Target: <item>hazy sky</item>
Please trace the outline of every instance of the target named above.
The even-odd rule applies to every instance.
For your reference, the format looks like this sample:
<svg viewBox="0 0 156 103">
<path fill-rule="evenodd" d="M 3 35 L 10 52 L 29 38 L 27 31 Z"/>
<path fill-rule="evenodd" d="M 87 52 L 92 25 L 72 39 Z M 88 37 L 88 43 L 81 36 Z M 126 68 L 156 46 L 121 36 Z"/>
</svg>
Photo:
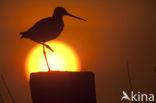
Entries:
<svg viewBox="0 0 156 103">
<path fill-rule="evenodd" d="M 17 103 L 31 103 L 29 88 L 29 85 L 26 79 L 24 71 L 25 59 L 28 53 L 32 47 L 36 45 L 36 43 L 29 40 L 20 40 L 19 32 L 27 30 L 30 27 L 36 22 L 41 19 L 52 15 L 54 8 L 58 6 L 62 6 L 66 8 L 69 12 L 76 15 L 88 20 L 89 21 L 85 23 L 70 17 L 64 17 L 65 28 L 61 35 L 57 40 L 63 41 L 71 46 L 78 54 L 80 58 L 82 66 L 82 71 L 93 71 L 95 74 L 97 98 L 97 103 L 120 103 L 123 90 L 129 91 L 129 87 L 127 77 L 126 64 L 127 60 L 129 62 L 133 85 L 136 91 L 140 91 L 144 93 L 156 93 L 156 72 L 154 72 L 153 66 L 156 65 L 156 0 L 123 0 L 115 1 L 111 0 L 107 1 L 101 0 L 64 0 L 60 1 L 54 0 L 13 0 L 0 0 L 0 10 L 1 14 L 0 21 L 0 45 L 1 49 L 0 54 L 0 73 L 4 75 L 11 91 Z M 3 96 L 6 101 L 6 103 L 10 103 L 9 97 L 0 79 L 0 92 Z"/>
</svg>

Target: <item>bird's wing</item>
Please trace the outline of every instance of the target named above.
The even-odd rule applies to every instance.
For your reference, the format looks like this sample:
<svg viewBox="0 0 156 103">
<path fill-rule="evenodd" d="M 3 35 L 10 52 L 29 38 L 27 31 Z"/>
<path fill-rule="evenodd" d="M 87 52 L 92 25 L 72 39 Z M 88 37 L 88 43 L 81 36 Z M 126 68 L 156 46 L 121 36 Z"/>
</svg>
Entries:
<svg viewBox="0 0 156 103">
<path fill-rule="evenodd" d="M 51 17 L 47 18 L 41 20 L 36 23 L 35 24 L 34 26 L 29 29 L 25 32 L 22 33 L 30 35 L 29 34 L 31 34 L 31 35 L 37 33 L 37 34 L 40 33 L 44 33 L 48 32 L 48 30 L 52 28 L 55 29 L 55 26 L 54 25 L 56 24 L 54 20 L 53 21 Z"/>
</svg>

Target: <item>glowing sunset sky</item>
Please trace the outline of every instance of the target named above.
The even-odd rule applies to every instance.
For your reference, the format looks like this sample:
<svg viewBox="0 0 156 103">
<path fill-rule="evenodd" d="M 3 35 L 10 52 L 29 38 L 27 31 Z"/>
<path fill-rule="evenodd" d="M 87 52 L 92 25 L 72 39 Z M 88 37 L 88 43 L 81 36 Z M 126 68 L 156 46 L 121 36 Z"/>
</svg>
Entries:
<svg viewBox="0 0 156 103">
<path fill-rule="evenodd" d="M 55 7 L 62 6 L 66 8 L 70 13 L 88 20 L 88 22 L 83 22 L 65 15 L 64 20 L 65 26 L 63 31 L 57 40 L 64 42 L 70 45 L 76 52 L 80 58 L 82 71 L 91 71 L 95 72 L 96 79 L 97 103 L 120 103 L 122 90 L 128 90 L 129 86 L 127 80 L 126 63 L 128 60 L 131 68 L 132 81 L 136 90 L 142 90 L 148 93 L 156 93 L 155 83 L 156 79 L 156 74 L 154 71 L 153 66 L 156 65 L 156 31 L 155 27 L 156 23 L 156 15 L 155 14 L 156 2 L 142 0 L 138 1 L 118 0 L 120 1 L 112 0 L 107 1 L 103 0 L 57 0 L 37 0 L 39 1 L 31 0 L 0 0 L 0 9 L 1 15 L 0 24 L 0 44 L 1 48 L 0 55 L 0 73 L 4 75 L 11 91 L 17 103 L 31 103 L 29 87 L 25 74 L 24 67 L 26 57 L 29 52 L 37 43 L 27 39 L 21 41 L 20 37 L 19 32 L 24 31 L 31 27 L 34 23 L 43 18 L 47 17 L 52 16 Z M 5 97 L 6 103 L 10 103 L 10 100 L 4 87 L 5 86 L 0 85 L 0 93 Z"/>
</svg>

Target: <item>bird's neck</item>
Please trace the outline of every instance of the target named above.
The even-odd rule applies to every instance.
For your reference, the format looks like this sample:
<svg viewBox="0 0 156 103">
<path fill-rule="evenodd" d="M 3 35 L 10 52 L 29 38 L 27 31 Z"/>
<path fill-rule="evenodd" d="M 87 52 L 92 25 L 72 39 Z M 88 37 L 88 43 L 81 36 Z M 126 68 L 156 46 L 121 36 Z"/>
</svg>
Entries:
<svg viewBox="0 0 156 103">
<path fill-rule="evenodd" d="M 58 21 L 62 21 L 63 20 L 63 16 L 57 16 L 59 17 L 53 16 L 53 20 L 54 19 Z"/>
<path fill-rule="evenodd" d="M 59 20 L 63 20 L 63 15 L 61 15 L 54 13 L 53 16 L 54 19 Z"/>
</svg>

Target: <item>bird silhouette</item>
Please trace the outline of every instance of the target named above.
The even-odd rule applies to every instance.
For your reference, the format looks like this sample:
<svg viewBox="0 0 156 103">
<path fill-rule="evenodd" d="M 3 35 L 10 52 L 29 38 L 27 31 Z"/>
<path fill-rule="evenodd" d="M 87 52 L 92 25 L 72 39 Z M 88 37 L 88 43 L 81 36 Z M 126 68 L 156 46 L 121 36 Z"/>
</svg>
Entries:
<svg viewBox="0 0 156 103">
<path fill-rule="evenodd" d="M 63 18 L 63 16 L 67 15 L 81 20 L 86 21 L 86 20 L 68 13 L 66 9 L 62 7 L 56 7 L 55 9 L 52 17 L 45 18 L 41 20 L 36 23 L 35 24 L 35 25 L 26 31 L 24 32 L 20 32 L 21 36 L 22 34 L 21 38 L 27 38 L 39 43 L 43 45 L 43 51 L 45 55 L 45 47 L 46 47 L 52 51 L 53 53 L 53 49 L 51 49 L 49 45 L 45 44 L 45 42 L 55 39 L 60 35 L 64 27 Z M 46 59 L 46 56 L 45 57 Z M 47 64 L 48 66 L 48 63 Z"/>
<path fill-rule="evenodd" d="M 34 41 L 44 45 L 45 46 L 52 51 L 53 51 L 49 46 L 44 43 L 50 40 L 56 39 L 60 34 L 62 31 L 64 27 L 63 18 L 63 16 L 67 15 L 81 20 L 86 21 L 86 20 L 79 17 L 73 15 L 67 12 L 65 8 L 61 7 L 56 7 L 52 17 L 45 18 L 39 21 L 32 27 L 25 32 L 21 32 L 20 34 L 22 34 L 21 38 L 28 38 Z"/>
</svg>

